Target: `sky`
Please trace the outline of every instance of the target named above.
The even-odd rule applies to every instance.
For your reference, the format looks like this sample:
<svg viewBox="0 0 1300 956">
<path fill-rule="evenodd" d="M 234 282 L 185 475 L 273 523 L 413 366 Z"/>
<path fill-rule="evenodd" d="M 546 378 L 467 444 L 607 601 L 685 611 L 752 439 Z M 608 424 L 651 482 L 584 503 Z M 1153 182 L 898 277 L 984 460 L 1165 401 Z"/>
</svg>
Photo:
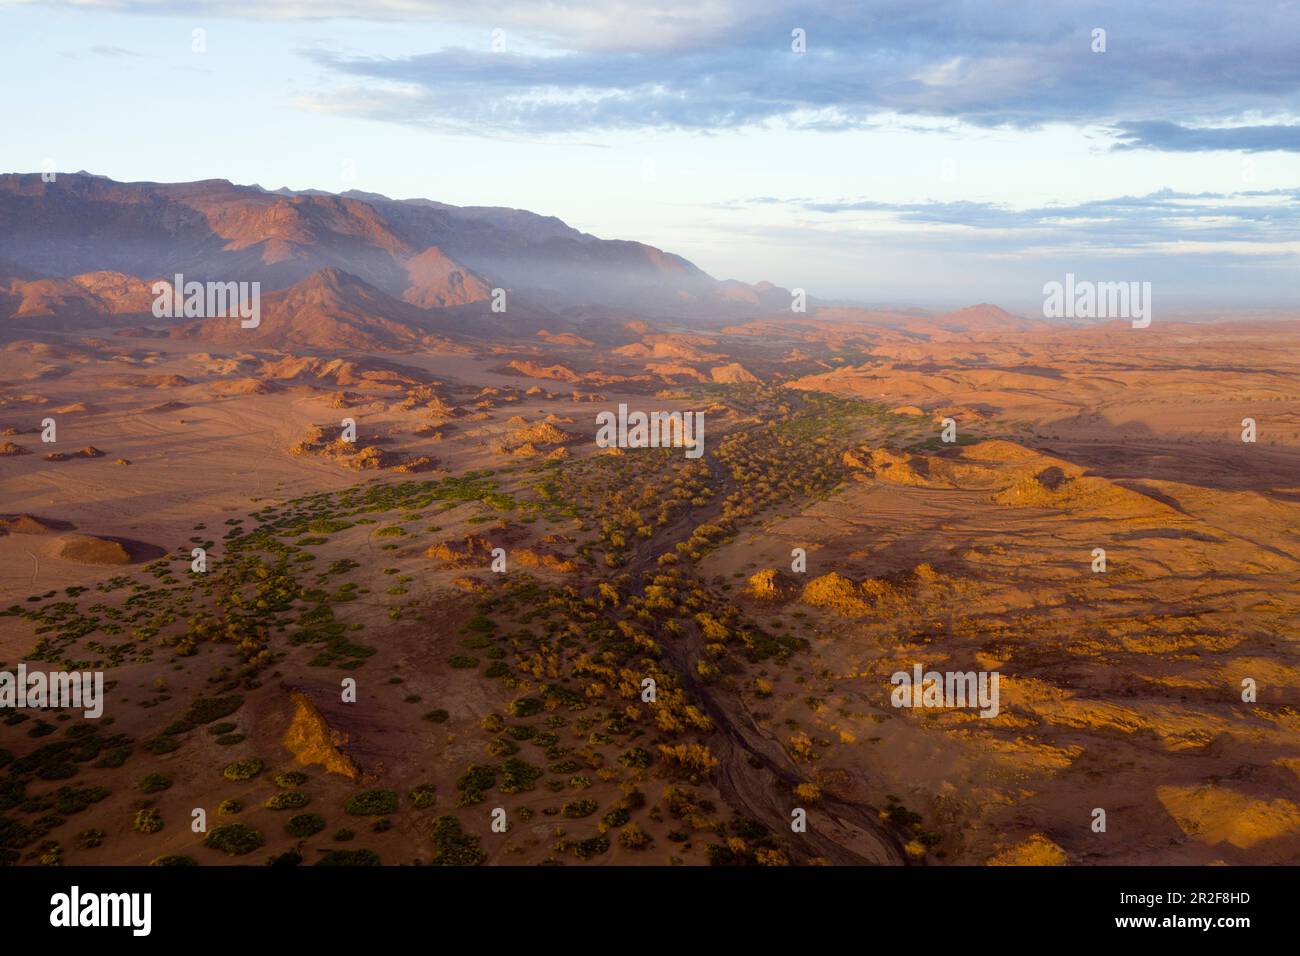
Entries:
<svg viewBox="0 0 1300 956">
<path fill-rule="evenodd" d="M 357 189 L 454 203 L 524 207 L 604 238 L 635 239 L 685 256 L 716 277 L 772 282 L 820 297 L 879 305 L 949 307 L 988 301 L 1025 313 L 1041 308 L 1043 284 L 1064 279 L 1151 282 L 1156 306 L 1181 311 L 1300 308 L 1300 1 L 988 2 L 933 0 L 845 3 L 692 0 L 688 2 L 333 0 L 30 3 L 0 0 L 0 172 L 87 171 L 126 181 L 222 179 L 274 188 Z"/>
</svg>

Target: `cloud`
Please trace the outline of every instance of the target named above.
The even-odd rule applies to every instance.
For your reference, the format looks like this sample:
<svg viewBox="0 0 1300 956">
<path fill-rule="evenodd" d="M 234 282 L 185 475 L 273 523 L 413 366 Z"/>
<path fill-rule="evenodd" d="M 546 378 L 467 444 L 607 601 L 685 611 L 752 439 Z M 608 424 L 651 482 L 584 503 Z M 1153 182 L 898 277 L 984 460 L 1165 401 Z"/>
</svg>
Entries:
<svg viewBox="0 0 1300 956">
<path fill-rule="evenodd" d="M 1255 152 L 1268 151 L 1300 152 L 1300 125 L 1266 125 L 1233 127 L 1191 128 L 1163 121 L 1117 123 L 1120 140 L 1112 147 L 1117 150 L 1146 149 L 1180 152 L 1190 152 L 1214 150 Z"/>
<path fill-rule="evenodd" d="M 96 55 L 114 57 L 140 57 L 139 53 L 123 47 L 107 45 L 95 45 L 90 48 L 90 52 Z"/>
<path fill-rule="evenodd" d="M 481 48 L 449 47 L 405 56 L 310 50 L 303 53 L 326 72 L 326 85 L 304 100 L 310 108 L 468 134 L 565 134 L 625 130 L 720 130 L 779 124 L 808 131 L 862 130 L 880 122 L 941 121 L 969 127 L 1031 129 L 1058 123 L 1112 130 L 1118 149 L 1295 151 L 1300 109 L 1300 57 L 1295 56 L 1296 9 L 1292 0 L 1255 0 L 1226 12 L 1220 0 L 1171 0 L 1138 4 L 1123 0 L 1015 0 L 975 5 L 963 0 L 873 0 L 855 3 L 809 3 L 792 0 L 557 0 L 480 0 L 472 5 L 443 0 L 79 0 L 75 5 L 138 13 L 278 20 L 345 18 L 457 25 L 483 31 Z M 797 28 L 806 34 L 806 53 L 793 52 L 790 33 Z M 505 51 L 492 53 L 489 40 L 493 30 L 504 30 Z M 1106 52 L 1093 52 L 1093 30 L 1106 31 Z"/>
<path fill-rule="evenodd" d="M 507 4 L 494 12 L 526 23 L 537 46 L 500 52 L 454 48 L 401 57 L 345 55 L 317 50 L 307 54 L 350 89 L 364 84 L 389 105 L 358 104 L 357 115 L 471 131 L 497 127 L 537 133 L 632 129 L 712 130 L 781 123 L 804 129 L 837 130 L 871 127 L 883 115 L 945 120 L 981 127 L 1033 128 L 1059 122 L 1112 128 L 1125 148 L 1228 149 L 1293 148 L 1285 127 L 1239 126 L 1245 115 L 1300 116 L 1300 62 L 1293 50 L 1293 16 L 1285 3 L 1258 2 L 1225 18 L 1219 5 L 1195 0 L 1166 5 L 1068 2 L 1057 4 L 1010 2 L 975 9 L 959 0 L 888 1 L 830 7 L 763 4 L 751 9 L 727 2 L 667 7 L 643 38 L 632 28 L 611 32 L 611 23 L 628 14 L 624 4 L 597 4 L 572 18 L 562 11 L 542 26 Z M 806 53 L 792 52 L 790 34 L 795 27 L 806 31 Z M 1092 29 L 1107 29 L 1107 52 L 1092 52 Z M 389 98 L 385 86 L 419 89 L 419 97 Z"/>
<path fill-rule="evenodd" d="M 801 213 L 817 214 L 820 226 L 846 216 L 854 216 L 859 226 L 881 236 L 910 234 L 907 226 L 940 227 L 917 235 L 918 241 L 934 246 L 947 242 L 1009 252 L 1068 248 L 1118 254 L 1139 250 L 1189 251 L 1211 245 L 1227 250 L 1234 247 L 1249 255 L 1271 252 L 1291 258 L 1300 239 L 1300 188 L 1229 193 L 1182 193 L 1164 189 L 1144 196 L 1126 196 L 1075 203 L 1021 209 L 993 203 L 964 201 L 899 203 L 862 199 L 832 201 L 755 199 L 726 207 L 750 205 L 769 207 L 779 201 Z"/>
<path fill-rule="evenodd" d="M 338 19 L 395 22 L 461 24 L 482 28 L 486 33 L 499 28 L 526 36 L 545 38 L 557 48 L 646 50 L 685 47 L 718 39 L 780 4 L 759 0 L 656 0 L 651 3 L 626 0 L 478 0 L 470 4 L 461 0 L 0 0 L 0 6 L 44 5 L 127 14 L 271 21 L 316 21 Z"/>
</svg>

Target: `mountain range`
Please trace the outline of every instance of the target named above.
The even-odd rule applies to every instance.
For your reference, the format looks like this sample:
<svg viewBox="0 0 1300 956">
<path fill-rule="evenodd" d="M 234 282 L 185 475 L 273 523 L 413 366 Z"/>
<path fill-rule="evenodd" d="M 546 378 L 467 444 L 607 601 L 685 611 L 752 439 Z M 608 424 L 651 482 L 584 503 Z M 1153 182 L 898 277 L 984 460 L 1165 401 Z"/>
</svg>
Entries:
<svg viewBox="0 0 1300 956">
<path fill-rule="evenodd" d="M 372 193 L 269 190 L 217 180 L 188 183 L 123 183 L 79 172 L 47 182 L 38 174 L 0 174 L 0 317 L 31 326 L 65 326 L 149 314 L 152 282 L 182 274 L 187 281 L 260 281 L 263 294 L 282 292 L 271 304 L 288 322 L 258 337 L 307 345 L 314 334 L 299 321 L 303 309 L 323 311 L 328 324 L 349 326 L 346 336 L 365 346 L 390 345 L 431 333 L 530 332 L 556 314 L 611 309 L 678 319 L 732 318 L 789 308 L 789 293 L 767 283 L 755 285 L 714 279 L 684 258 L 639 242 L 601 239 L 574 229 L 558 219 L 508 207 L 459 207 L 424 199 L 396 200 Z M 504 289 L 511 321 L 493 320 L 493 289 Z"/>
</svg>

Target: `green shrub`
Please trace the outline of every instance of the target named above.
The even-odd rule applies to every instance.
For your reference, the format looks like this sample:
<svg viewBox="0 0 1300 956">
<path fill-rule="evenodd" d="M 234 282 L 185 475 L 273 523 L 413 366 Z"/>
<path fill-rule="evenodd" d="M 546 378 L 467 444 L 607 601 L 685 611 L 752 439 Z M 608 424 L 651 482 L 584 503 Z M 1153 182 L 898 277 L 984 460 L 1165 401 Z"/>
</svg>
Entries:
<svg viewBox="0 0 1300 956">
<path fill-rule="evenodd" d="M 162 855 L 151 860 L 148 866 L 195 866 L 199 864 L 194 859 L 188 856 L 182 855 Z"/>
<path fill-rule="evenodd" d="M 513 757 L 503 762 L 501 766 L 501 779 L 499 789 L 501 793 L 510 794 L 533 790 L 535 783 L 543 774 L 541 768 L 536 767 L 519 758 Z"/>
<path fill-rule="evenodd" d="M 602 821 L 608 827 L 615 828 L 623 826 L 629 822 L 630 818 L 630 813 L 625 809 L 617 808 L 610 811 L 603 816 Z"/>
<path fill-rule="evenodd" d="M 510 713 L 517 718 L 524 718 L 536 715 L 542 711 L 544 702 L 540 699 L 533 697 L 523 697 L 512 701 L 508 708 Z"/>
<path fill-rule="evenodd" d="M 121 767 L 133 752 L 133 748 L 124 746 L 110 749 L 101 756 L 96 762 L 94 766 L 97 768 L 110 769 Z"/>
<path fill-rule="evenodd" d="M 93 804 L 102 801 L 112 792 L 101 784 L 77 788 L 68 786 L 60 787 L 54 794 L 54 809 L 57 813 L 65 816 L 80 812 Z"/>
<path fill-rule="evenodd" d="M 648 767 L 653 761 L 653 756 L 650 751 L 640 747 L 633 747 L 620 756 L 619 760 L 624 766 L 635 769 Z"/>
<path fill-rule="evenodd" d="M 575 854 L 579 859 L 587 860 L 597 855 L 603 854 L 609 850 L 610 846 L 609 840 L 603 836 L 598 836 L 579 841 L 573 844 Z"/>
<path fill-rule="evenodd" d="M 458 780 L 456 786 L 461 795 L 458 804 L 466 806 L 481 802 L 484 798 L 484 793 L 494 787 L 496 783 L 497 768 L 493 765 L 476 765 L 468 768 L 466 772 Z"/>
<path fill-rule="evenodd" d="M 433 865 L 448 866 L 478 866 L 486 860 L 486 854 L 481 850 L 479 837 L 464 833 L 459 821 L 453 816 L 441 816 L 434 821 L 431 833 L 435 849 L 432 861 Z"/>
<path fill-rule="evenodd" d="M 223 851 L 229 855 L 244 855 L 262 847 L 264 840 L 260 832 L 253 828 L 241 823 L 231 823 L 218 826 L 209 832 L 204 842 L 205 846 Z"/>
<path fill-rule="evenodd" d="M 168 789 L 172 786 L 172 779 L 163 773 L 151 772 L 141 779 L 139 786 L 140 790 L 146 793 L 155 793 L 164 791 Z"/>
<path fill-rule="evenodd" d="M 145 808 L 138 811 L 134 820 L 133 827 L 136 831 L 147 834 L 155 833 L 162 829 L 163 821 L 160 812 L 155 808 Z"/>
<path fill-rule="evenodd" d="M 298 787 L 307 782 L 309 778 L 305 773 L 298 771 L 287 771 L 277 775 L 274 779 L 276 785 L 284 789 L 292 789 Z"/>
<path fill-rule="evenodd" d="M 266 800 L 264 806 L 268 809 L 274 810 L 293 809 L 300 809 L 310 802 L 309 794 L 296 790 L 288 790 L 274 794 Z"/>
<path fill-rule="evenodd" d="M 243 706 L 243 698 L 234 693 L 228 697 L 198 697 L 185 713 L 185 717 L 181 718 L 191 724 L 200 723 L 211 723 L 223 717 L 228 717 Z"/>
<path fill-rule="evenodd" d="M 619 842 L 621 846 L 633 850 L 642 850 L 652 842 L 652 838 L 644 831 L 638 823 L 632 821 L 619 832 Z"/>
<path fill-rule="evenodd" d="M 376 789 L 361 792 L 350 797 L 345 804 L 345 811 L 351 815 L 364 816 L 379 816 L 397 812 L 399 800 L 397 791 L 385 789 Z"/>
<path fill-rule="evenodd" d="M 239 760 L 223 768 L 223 776 L 227 779 L 233 781 L 242 781 L 250 779 L 261 773 L 264 768 L 264 763 L 260 758 L 252 757 Z"/>
<path fill-rule="evenodd" d="M 337 849 L 328 851 L 315 865 L 320 866 L 377 866 L 381 863 L 379 856 L 371 850 L 362 848 L 354 850 L 341 850 Z"/>
<path fill-rule="evenodd" d="M 79 849 L 92 849 L 101 846 L 107 834 L 102 830 L 95 828 L 89 828 L 78 833 L 74 839 L 74 846 Z"/>
<path fill-rule="evenodd" d="M 417 809 L 426 809 L 435 805 L 436 801 L 436 789 L 434 785 L 429 783 L 425 783 L 417 786 L 409 792 L 408 797 Z"/>
<path fill-rule="evenodd" d="M 588 799 L 582 799 L 566 803 L 561 809 L 561 813 L 565 818 L 574 819 L 584 818 L 596 812 L 599 807 L 595 801 Z"/>
<path fill-rule="evenodd" d="M 306 838 L 322 831 L 326 825 L 325 820 L 317 813 L 305 813 L 293 816 L 286 824 L 286 830 L 290 835 L 300 838 Z"/>
</svg>

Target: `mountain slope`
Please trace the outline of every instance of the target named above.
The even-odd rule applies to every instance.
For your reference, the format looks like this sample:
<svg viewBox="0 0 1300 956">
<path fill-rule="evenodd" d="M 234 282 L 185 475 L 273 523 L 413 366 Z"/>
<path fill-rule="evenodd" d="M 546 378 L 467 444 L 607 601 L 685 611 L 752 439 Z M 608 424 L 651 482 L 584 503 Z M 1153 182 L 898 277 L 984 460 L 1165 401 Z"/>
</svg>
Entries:
<svg viewBox="0 0 1300 956">
<path fill-rule="evenodd" d="M 423 252 L 403 263 L 410 283 L 400 297 L 405 301 L 423 309 L 462 305 L 491 298 L 491 287 L 483 279 L 462 267 L 435 246 L 431 246 Z"/>
<path fill-rule="evenodd" d="M 557 219 L 521 210 L 492 207 L 457 207 L 424 199 L 394 200 L 374 194 L 271 191 L 217 180 L 175 184 L 121 183 L 88 174 L 61 174 L 49 184 L 33 173 L 0 175 L 0 260 L 60 277 L 107 270 L 139 277 L 183 274 L 187 280 L 260 281 L 265 292 L 286 288 L 323 269 L 339 268 L 393 297 L 423 308 L 457 307 L 482 300 L 496 286 L 546 309 L 596 305 L 686 317 L 757 312 L 786 297 L 767 288 L 717 281 L 681 257 L 638 242 L 600 239 L 577 231 Z"/>
<path fill-rule="evenodd" d="M 106 271 L 92 272 L 65 278 L 39 278 L 28 273 L 13 275 L 0 270 L 0 319 L 13 326 L 28 328 L 56 328 L 98 323 L 115 316 L 141 316 L 150 314 L 154 298 L 150 282 L 118 272 Z"/>
<path fill-rule="evenodd" d="M 348 273 L 329 266 L 288 288 L 262 296 L 260 322 L 256 328 L 243 328 L 239 317 L 203 319 L 171 330 L 171 337 L 194 339 L 246 348 L 289 348 L 377 350 L 393 350 L 436 342 L 437 336 L 430 314 L 392 297 Z"/>
</svg>

